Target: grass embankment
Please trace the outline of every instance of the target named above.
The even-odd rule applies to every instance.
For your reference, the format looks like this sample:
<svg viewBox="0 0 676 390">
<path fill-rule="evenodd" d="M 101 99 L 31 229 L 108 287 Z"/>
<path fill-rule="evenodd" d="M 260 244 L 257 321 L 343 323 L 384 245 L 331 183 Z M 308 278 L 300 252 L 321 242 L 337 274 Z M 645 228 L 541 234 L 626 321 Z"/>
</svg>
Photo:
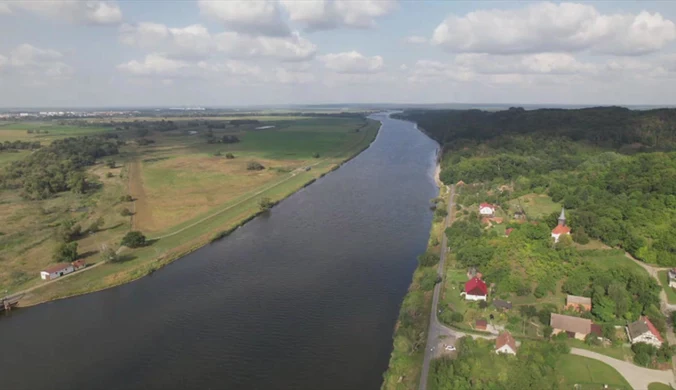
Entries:
<svg viewBox="0 0 676 390">
<path fill-rule="evenodd" d="M 631 389 L 630 385 L 618 371 L 612 367 L 600 361 L 580 356 L 570 355 L 563 355 L 558 361 L 557 368 L 565 379 L 565 385 L 572 389 L 576 384 L 580 385 L 578 389 L 603 389 L 605 385 L 609 385 L 608 389 Z"/>
<path fill-rule="evenodd" d="M 324 124 L 313 134 L 311 126 L 304 126 L 265 130 L 253 136 L 241 129 L 226 129 L 239 134 L 241 142 L 234 144 L 207 144 L 205 139 L 194 136 L 168 133 L 153 135 L 156 143 L 148 147 L 130 147 L 124 157 L 129 167 L 140 160 L 140 173 L 130 180 L 138 180 L 136 188 L 141 188 L 143 192 L 131 194 L 137 199 L 133 221 L 135 228 L 147 234 L 153 241 L 146 247 L 122 252 L 124 261 L 104 265 L 34 291 L 20 304 L 27 305 L 108 288 L 139 278 L 208 243 L 227 234 L 259 213 L 258 200 L 265 197 L 278 202 L 334 169 L 366 148 L 375 139 L 380 123 L 371 121 L 358 132 L 354 130 L 365 121 L 323 118 Z M 248 171 L 245 164 L 249 161 L 264 161 L 265 171 Z M 172 205 L 183 201 L 193 206 L 193 210 L 173 209 Z M 235 154 L 235 160 L 213 155 L 218 152 Z M 130 229 L 128 217 L 117 238 Z M 278 141 L 273 143 L 263 140 L 266 133 Z M 113 204 L 115 211 L 131 204 Z M 288 140 L 280 134 L 290 134 Z M 139 209 L 140 204 L 148 209 Z M 300 169 L 310 166 L 310 170 Z"/>
<path fill-rule="evenodd" d="M 669 286 L 668 275 L 668 270 L 658 271 L 659 280 L 666 294 L 668 302 L 671 304 L 676 304 L 676 292 L 673 288 Z"/>
<path fill-rule="evenodd" d="M 402 390 L 417 389 L 419 384 L 429 326 L 433 289 L 424 290 L 420 283 L 430 273 L 436 274 L 437 263 L 431 266 L 418 266 L 413 275 L 413 279 L 408 291 L 404 298 L 394 333 L 393 349 L 387 371 L 383 374 L 384 380 L 381 388 L 385 390 Z M 439 254 L 441 250 L 441 244 L 444 231 L 444 219 L 435 218 L 432 223 L 428 245 L 426 252 Z M 448 194 L 444 185 L 440 190 L 440 197 L 448 202 Z"/>
<path fill-rule="evenodd" d="M 656 382 L 652 383 L 650 383 L 648 387 L 648 390 L 673 390 L 673 387 L 670 386 L 662 383 Z"/>
</svg>

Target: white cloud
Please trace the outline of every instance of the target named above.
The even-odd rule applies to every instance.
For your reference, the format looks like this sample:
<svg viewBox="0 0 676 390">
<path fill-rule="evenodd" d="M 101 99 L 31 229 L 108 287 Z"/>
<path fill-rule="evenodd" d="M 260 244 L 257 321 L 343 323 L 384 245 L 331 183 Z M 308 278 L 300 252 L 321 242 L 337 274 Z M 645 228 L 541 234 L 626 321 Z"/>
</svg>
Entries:
<svg viewBox="0 0 676 390">
<path fill-rule="evenodd" d="M 315 81 L 315 77 L 312 73 L 301 71 L 294 71 L 280 67 L 275 70 L 275 75 L 276 81 L 282 84 L 307 84 Z"/>
<path fill-rule="evenodd" d="M 375 26 L 375 18 L 383 16 L 393 11 L 396 7 L 397 2 L 394 0 L 361 0 L 357 1 L 349 0 L 319 0 L 315 1 L 301 0 L 280 0 L 288 11 L 291 21 L 305 24 L 309 30 L 323 30 L 341 27 L 368 28 Z"/>
<path fill-rule="evenodd" d="M 304 61 L 313 58 L 316 53 L 317 49 L 316 45 L 294 33 L 288 37 L 253 37 L 233 32 L 225 32 L 215 36 L 214 38 L 216 49 L 235 58 L 246 58 L 265 57 L 277 59 L 284 61 Z"/>
<path fill-rule="evenodd" d="M 599 53 L 621 55 L 636 55 L 657 51 L 676 38 L 676 27 L 672 21 L 664 19 L 659 13 L 651 14 L 644 11 L 636 15 L 628 14 L 602 14 L 590 5 L 571 3 L 554 4 L 546 2 L 534 4 L 515 10 L 478 10 L 462 16 L 450 15 L 434 30 L 432 42 L 450 51 L 501 54 L 533 53 L 540 52 L 588 50 Z"/>
<path fill-rule="evenodd" d="M 9 72 L 11 78 L 17 78 L 32 85 L 43 85 L 50 81 L 68 79 L 73 75 L 74 69 L 62 61 L 63 57 L 62 53 L 52 49 L 43 49 L 27 44 L 20 44 L 10 51 L 8 56 L 0 55 L 0 68 L 5 69 Z"/>
<path fill-rule="evenodd" d="M 413 35 L 412 36 L 408 36 L 404 38 L 404 42 L 406 43 L 415 44 L 423 44 L 428 43 L 428 39 L 426 37 Z"/>
<path fill-rule="evenodd" d="M 104 25 L 111 24 L 119 24 L 122 20 L 122 13 L 116 2 L 110 1 L 95 1 L 89 0 L 85 1 L 75 0 L 51 0 L 35 1 L 26 0 L 9 3 L 11 8 L 15 7 L 47 17 L 59 20 L 73 23 L 94 24 Z"/>
<path fill-rule="evenodd" d="M 592 73 L 598 71 L 598 66 L 591 63 L 584 63 L 579 61 L 572 55 L 565 53 L 540 53 L 531 55 L 517 56 L 501 56 L 485 54 L 475 54 L 474 53 L 457 55 L 453 64 L 464 71 L 485 74 L 550 74 L 555 75 L 585 73 Z"/>
<path fill-rule="evenodd" d="M 320 57 L 320 60 L 324 63 L 325 67 L 338 73 L 375 73 L 383 70 L 384 62 L 382 57 L 380 56 L 367 57 L 356 51 L 350 51 L 352 52 L 334 53 L 325 55 Z"/>
<path fill-rule="evenodd" d="M 199 0 L 198 5 L 202 14 L 208 17 L 222 22 L 227 30 L 255 36 L 288 36 L 291 32 L 283 18 L 278 1 L 268 0 L 229 0 L 225 1 L 205 0 Z"/>
<path fill-rule="evenodd" d="M 137 76 L 162 76 L 166 77 L 170 76 L 174 77 L 185 76 L 188 74 L 182 72 L 191 66 L 188 62 L 167 58 L 164 54 L 153 53 L 152 54 L 148 54 L 142 62 L 134 60 L 128 62 L 117 66 L 118 70 Z"/>
<path fill-rule="evenodd" d="M 213 47 L 212 37 L 204 26 L 198 24 L 180 28 L 169 28 L 162 24 L 147 22 L 143 22 L 136 25 L 123 24 L 120 28 L 120 41 L 125 44 L 146 49 L 151 49 L 164 52 L 172 56 L 181 58 L 186 57 L 201 57 L 206 56 Z"/>
</svg>

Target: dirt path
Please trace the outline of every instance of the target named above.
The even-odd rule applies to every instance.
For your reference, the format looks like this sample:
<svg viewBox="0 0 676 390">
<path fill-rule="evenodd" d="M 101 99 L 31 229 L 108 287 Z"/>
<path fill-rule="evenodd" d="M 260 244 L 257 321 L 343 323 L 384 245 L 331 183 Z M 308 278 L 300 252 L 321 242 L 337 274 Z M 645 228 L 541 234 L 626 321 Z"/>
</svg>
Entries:
<svg viewBox="0 0 676 390">
<path fill-rule="evenodd" d="M 130 164 L 129 175 L 129 193 L 134 198 L 131 221 L 131 230 L 151 231 L 154 230 L 154 224 L 152 216 L 152 211 L 149 205 L 143 184 L 141 163 L 139 160 L 135 160 Z"/>
</svg>

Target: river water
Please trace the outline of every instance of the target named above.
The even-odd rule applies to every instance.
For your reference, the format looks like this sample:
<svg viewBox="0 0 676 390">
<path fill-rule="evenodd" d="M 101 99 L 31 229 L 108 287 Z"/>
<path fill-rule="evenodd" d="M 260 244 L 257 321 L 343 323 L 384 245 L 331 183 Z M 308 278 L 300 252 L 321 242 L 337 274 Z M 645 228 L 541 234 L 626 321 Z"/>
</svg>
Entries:
<svg viewBox="0 0 676 390">
<path fill-rule="evenodd" d="M 432 217 L 428 201 L 438 193 L 433 177 L 437 144 L 415 129 L 413 124 L 375 115 L 384 124 L 371 147 L 345 165 L 280 203 L 269 213 L 253 220 L 223 240 L 203 248 L 141 280 L 112 289 L 16 311 L 0 318 L 0 390 L 70 389 L 309 389 L 379 389 L 392 347 L 392 334 L 399 307 L 416 265 L 416 256 L 425 250 Z"/>
</svg>

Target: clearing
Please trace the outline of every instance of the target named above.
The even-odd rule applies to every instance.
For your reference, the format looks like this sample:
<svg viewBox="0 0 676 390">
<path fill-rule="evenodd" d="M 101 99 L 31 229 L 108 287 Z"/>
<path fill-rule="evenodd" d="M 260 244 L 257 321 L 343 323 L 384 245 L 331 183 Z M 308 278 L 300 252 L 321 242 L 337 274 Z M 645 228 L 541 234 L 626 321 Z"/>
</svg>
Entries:
<svg viewBox="0 0 676 390">
<path fill-rule="evenodd" d="M 579 384 L 581 389 L 602 389 L 604 385 L 608 385 L 610 389 L 631 389 L 630 385 L 618 371 L 612 367 L 600 361 L 580 356 L 570 355 L 563 355 L 558 362 L 557 368 L 565 378 L 565 382 L 571 389 L 575 384 Z"/>
</svg>

